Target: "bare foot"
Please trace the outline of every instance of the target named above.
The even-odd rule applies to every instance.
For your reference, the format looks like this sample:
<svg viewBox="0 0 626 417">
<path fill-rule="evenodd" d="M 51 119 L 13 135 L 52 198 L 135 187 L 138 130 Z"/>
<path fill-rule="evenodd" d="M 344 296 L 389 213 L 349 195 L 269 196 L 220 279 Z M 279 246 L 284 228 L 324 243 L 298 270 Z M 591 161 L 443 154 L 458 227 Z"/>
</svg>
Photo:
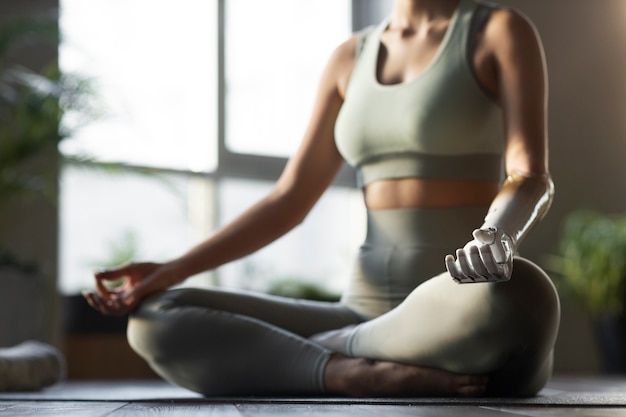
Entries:
<svg viewBox="0 0 626 417">
<path fill-rule="evenodd" d="M 431 368 L 420 367 L 385 361 L 377 361 L 361 358 L 349 358 L 335 353 L 328 362 L 324 375 L 326 389 L 329 393 L 359 397 L 440 396 L 478 396 L 485 392 L 488 379 L 484 376 L 455 374 L 447 371 Z"/>
</svg>

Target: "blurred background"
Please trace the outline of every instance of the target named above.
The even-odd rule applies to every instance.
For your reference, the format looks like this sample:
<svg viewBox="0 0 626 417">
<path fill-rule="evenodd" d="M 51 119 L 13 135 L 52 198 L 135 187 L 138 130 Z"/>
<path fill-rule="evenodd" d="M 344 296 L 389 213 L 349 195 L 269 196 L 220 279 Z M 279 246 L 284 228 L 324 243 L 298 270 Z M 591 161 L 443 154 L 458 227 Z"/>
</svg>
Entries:
<svg viewBox="0 0 626 417">
<path fill-rule="evenodd" d="M 165 260 L 179 254 L 267 193 L 305 130 L 320 74 L 332 50 L 353 32 L 382 19 L 392 7 L 390 0 L 89 0 L 3 0 L 0 4 L 0 65 L 3 99 L 0 114 L 19 124 L 0 131 L 0 181 L 0 227 L 0 346 L 8 346 L 30 337 L 54 343 L 66 351 L 71 378 L 132 378 L 153 376 L 125 345 L 123 319 L 102 319 L 91 312 L 78 294 L 92 285 L 91 271 L 137 259 Z M 550 270 L 561 294 L 563 311 L 555 362 L 555 374 L 596 374 L 608 371 L 597 336 L 599 318 L 607 311 L 591 307 L 563 275 L 562 251 L 565 219 L 582 209 L 612 216 L 626 212 L 626 3 L 622 0 L 501 0 L 530 16 L 542 37 L 546 51 L 550 81 L 549 121 L 551 169 L 558 193 L 548 216 L 522 247 L 522 254 Z M 188 281 L 187 285 L 214 285 L 332 299 L 344 286 L 353 254 L 364 235 L 364 212 L 353 174 L 347 167 L 305 222 L 296 231 L 250 257 Z M 608 263 L 619 282 L 607 292 L 626 294 L 620 259 L 626 259 L 626 251 Z M 27 149 L 10 147 L 18 137 L 39 138 Z M 51 144 L 45 145 L 46 120 L 52 120 Z M 607 313 L 623 317 L 621 304 Z M 587 272 L 582 275 L 590 283 L 601 281 Z M 25 156 L 14 167 L 9 157 Z M 56 97 L 58 108 L 48 102 Z"/>
</svg>

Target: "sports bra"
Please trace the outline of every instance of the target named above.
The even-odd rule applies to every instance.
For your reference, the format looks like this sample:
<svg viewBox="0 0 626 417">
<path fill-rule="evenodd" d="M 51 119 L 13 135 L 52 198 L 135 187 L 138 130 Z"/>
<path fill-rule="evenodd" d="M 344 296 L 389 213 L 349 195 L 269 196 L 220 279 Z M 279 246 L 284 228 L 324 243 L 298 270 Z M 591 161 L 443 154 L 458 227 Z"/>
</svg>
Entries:
<svg viewBox="0 0 626 417">
<path fill-rule="evenodd" d="M 389 18 L 376 27 L 364 32 L 357 50 L 357 61 L 349 81 L 345 99 L 335 124 L 335 140 L 339 151 L 349 164 L 357 168 L 359 185 L 363 186 L 380 179 L 410 177 L 475 180 L 500 180 L 502 176 L 502 160 L 504 141 L 501 110 L 497 104 L 477 82 L 471 62 L 473 37 L 480 24 L 476 10 L 486 10 L 487 6 L 477 6 L 475 0 L 461 0 L 433 60 L 416 78 L 397 84 L 385 85 L 378 82 L 376 72 L 381 36 L 388 26 Z"/>
</svg>

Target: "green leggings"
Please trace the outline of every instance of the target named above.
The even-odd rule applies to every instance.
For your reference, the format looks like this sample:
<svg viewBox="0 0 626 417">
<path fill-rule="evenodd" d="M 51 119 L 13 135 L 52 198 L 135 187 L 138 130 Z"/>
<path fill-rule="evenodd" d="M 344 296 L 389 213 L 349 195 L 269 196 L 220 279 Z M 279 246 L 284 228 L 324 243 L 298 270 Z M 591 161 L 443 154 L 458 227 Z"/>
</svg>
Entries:
<svg viewBox="0 0 626 417">
<path fill-rule="evenodd" d="M 261 294 L 213 289 L 179 289 L 153 295 L 145 300 L 129 319 L 128 338 L 132 347 L 166 380 L 208 396 L 243 395 L 318 395 L 324 393 L 323 376 L 331 351 L 311 340 L 311 335 L 342 328 L 341 352 L 350 356 L 395 361 L 465 373 L 490 374 L 488 393 L 494 395 L 533 395 L 547 382 L 552 370 L 552 350 L 557 334 L 560 312 L 557 294 L 549 278 L 539 267 L 522 258 L 515 258 L 512 280 L 505 283 L 455 284 L 445 271 L 444 256 L 464 244 L 476 224 L 480 224 L 486 208 L 476 208 L 389 210 L 369 212 L 367 237 L 356 258 L 352 276 L 340 303 L 331 303 L 289 299 Z"/>
</svg>

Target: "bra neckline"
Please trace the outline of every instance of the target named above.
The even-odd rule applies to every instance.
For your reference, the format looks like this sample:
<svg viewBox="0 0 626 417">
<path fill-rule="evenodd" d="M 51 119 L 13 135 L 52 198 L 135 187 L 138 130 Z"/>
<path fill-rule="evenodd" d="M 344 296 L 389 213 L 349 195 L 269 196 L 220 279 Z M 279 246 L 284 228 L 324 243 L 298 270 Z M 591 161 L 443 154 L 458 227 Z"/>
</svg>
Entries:
<svg viewBox="0 0 626 417">
<path fill-rule="evenodd" d="M 374 34 L 375 36 L 375 45 L 373 53 L 374 57 L 374 63 L 373 74 L 373 80 L 375 85 L 380 88 L 392 88 L 405 86 L 416 83 L 430 72 L 431 72 L 448 48 L 453 34 L 456 30 L 457 25 L 463 4 L 465 0 L 461 0 L 450 18 L 450 22 L 442 40 L 435 54 L 428 64 L 417 74 L 410 78 L 397 83 L 387 84 L 380 81 L 378 77 L 378 66 L 382 45 L 381 39 L 383 34 L 389 27 L 391 17 L 389 16 L 381 23 Z"/>
</svg>

